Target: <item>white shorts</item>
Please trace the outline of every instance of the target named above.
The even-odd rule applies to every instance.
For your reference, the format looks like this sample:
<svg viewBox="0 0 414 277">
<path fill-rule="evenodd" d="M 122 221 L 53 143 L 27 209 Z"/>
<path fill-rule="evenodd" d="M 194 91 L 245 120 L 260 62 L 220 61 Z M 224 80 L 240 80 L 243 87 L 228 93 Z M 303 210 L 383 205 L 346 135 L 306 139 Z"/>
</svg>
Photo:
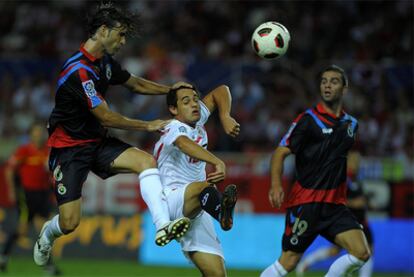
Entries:
<svg viewBox="0 0 414 277">
<path fill-rule="evenodd" d="M 216 233 L 212 218 L 208 213 L 202 211 L 193 219 L 191 219 L 191 225 L 189 230 L 186 234 L 180 241 L 183 252 L 190 252 L 194 251 L 218 255 L 224 259 L 224 257 L 221 245 Z M 184 195 L 187 185 L 180 187 L 169 186 L 164 189 L 164 195 L 168 205 L 170 217 L 170 221 L 183 216 Z"/>
</svg>

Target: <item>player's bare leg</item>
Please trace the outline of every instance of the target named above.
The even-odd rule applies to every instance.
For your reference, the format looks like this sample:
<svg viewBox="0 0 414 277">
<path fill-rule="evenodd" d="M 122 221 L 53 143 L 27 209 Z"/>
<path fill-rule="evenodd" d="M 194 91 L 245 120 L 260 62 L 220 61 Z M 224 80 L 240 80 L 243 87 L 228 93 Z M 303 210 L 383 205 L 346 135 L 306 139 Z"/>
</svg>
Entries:
<svg viewBox="0 0 414 277">
<path fill-rule="evenodd" d="M 261 273 L 260 277 L 282 277 L 287 275 L 290 271 L 294 270 L 296 266 L 299 262 L 303 254 L 304 253 L 298 253 L 291 251 L 282 251 L 282 254 L 279 259 L 269 266 Z"/>
<path fill-rule="evenodd" d="M 54 217 L 49 221 L 45 222 L 40 232 L 39 237 L 36 242 L 34 246 L 34 250 L 33 254 L 35 263 L 40 266 L 44 266 L 48 264 L 50 257 L 50 255 L 54 241 L 63 234 L 67 234 L 73 232 L 80 223 L 81 213 L 81 198 L 74 201 L 68 202 L 59 206 L 59 214 Z"/>
<path fill-rule="evenodd" d="M 335 239 L 335 243 L 340 246 L 347 250 L 349 254 L 344 255 L 338 258 L 330 267 L 328 272 L 325 276 L 329 277 L 338 276 L 355 271 L 362 267 L 366 261 L 370 258 L 371 253 L 365 236 L 362 230 L 355 229 L 349 230 L 336 235 Z"/>
<path fill-rule="evenodd" d="M 188 217 L 189 218 L 193 218 L 198 215 L 201 211 L 202 209 L 200 203 L 199 196 L 203 190 L 209 186 L 209 184 L 205 181 L 203 182 L 196 182 L 192 183 L 186 187 L 185 193 L 184 196 L 184 203 L 183 212 L 184 216 Z"/>
<path fill-rule="evenodd" d="M 156 162 L 152 155 L 135 147 L 131 147 L 126 150 L 115 159 L 111 165 L 112 170 L 118 173 L 127 173 L 127 172 L 139 174 L 140 188 L 141 194 L 150 211 L 152 218 L 157 230 L 155 239 L 155 243 L 160 246 L 164 246 L 174 239 L 180 238 L 189 230 L 190 219 L 183 217 L 170 222 L 168 207 L 165 201 L 162 200 L 162 186 Z"/>
<path fill-rule="evenodd" d="M 203 277 L 224 277 L 226 276 L 226 272 L 223 259 L 219 256 L 218 255 L 200 252 L 186 252 L 190 258 L 202 274 Z"/>
</svg>

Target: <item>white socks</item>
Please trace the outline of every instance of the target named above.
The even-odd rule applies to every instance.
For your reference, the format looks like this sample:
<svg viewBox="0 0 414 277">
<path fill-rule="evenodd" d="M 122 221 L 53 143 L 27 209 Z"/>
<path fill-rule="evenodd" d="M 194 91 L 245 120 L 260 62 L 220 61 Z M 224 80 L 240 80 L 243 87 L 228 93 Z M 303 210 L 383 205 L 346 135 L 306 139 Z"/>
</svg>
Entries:
<svg viewBox="0 0 414 277">
<path fill-rule="evenodd" d="M 330 248 L 320 248 L 313 252 L 312 252 L 304 258 L 302 263 L 308 267 L 319 261 L 321 261 L 329 257 L 330 257 Z"/>
<path fill-rule="evenodd" d="M 360 268 L 359 273 L 359 277 L 371 277 L 373 269 L 373 259 L 372 257 Z"/>
<path fill-rule="evenodd" d="M 354 256 L 349 254 L 345 254 L 337 259 L 335 261 L 330 267 L 328 273 L 324 276 L 327 277 L 334 277 L 343 276 L 356 270 L 357 270 L 363 266 L 365 262 L 361 260 L 360 260 Z"/>
<path fill-rule="evenodd" d="M 171 220 L 169 218 L 169 213 L 167 203 L 162 198 L 162 185 L 158 168 L 151 168 L 143 171 L 139 174 L 140 188 L 141 194 L 150 211 L 152 218 L 157 230 L 158 230 Z"/>
<path fill-rule="evenodd" d="M 51 244 L 55 241 L 54 240 L 63 235 L 59 225 L 59 215 L 55 215 L 51 220 L 49 224 L 45 229 L 43 233 L 42 238 L 43 239 L 49 244 Z"/>
<path fill-rule="evenodd" d="M 261 273 L 260 277 L 283 277 L 287 275 L 288 273 L 279 262 L 277 259 L 275 262 L 268 267 Z"/>
</svg>

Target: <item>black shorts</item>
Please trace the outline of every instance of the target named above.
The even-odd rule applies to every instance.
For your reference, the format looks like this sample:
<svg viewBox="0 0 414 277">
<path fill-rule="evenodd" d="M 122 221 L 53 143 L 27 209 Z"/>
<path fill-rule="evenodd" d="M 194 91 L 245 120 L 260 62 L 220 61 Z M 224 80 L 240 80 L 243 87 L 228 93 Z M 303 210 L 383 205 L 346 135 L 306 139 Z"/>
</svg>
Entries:
<svg viewBox="0 0 414 277">
<path fill-rule="evenodd" d="M 282 247 L 284 251 L 293 251 L 299 253 L 303 253 L 312 243 L 319 234 L 333 243 L 336 235 L 345 231 L 353 229 L 362 229 L 361 223 L 360 225 L 354 216 L 345 205 L 325 203 L 309 203 L 293 207 L 287 209 L 285 225 L 285 231 L 282 240 Z"/>
<path fill-rule="evenodd" d="M 40 190 L 38 191 L 25 191 L 25 202 L 27 206 L 28 212 L 28 216 L 27 221 L 31 223 L 35 215 L 48 219 L 51 208 L 51 200 L 50 202 L 51 191 L 49 190 Z"/>
<path fill-rule="evenodd" d="M 363 228 L 363 232 L 364 232 L 366 238 L 369 245 L 373 245 L 373 235 L 370 227 L 368 223 L 367 222 L 363 222 L 365 223 L 362 223 Z"/>
<path fill-rule="evenodd" d="M 82 187 L 90 171 L 104 179 L 117 174 L 111 171 L 111 164 L 119 155 L 132 146 L 116 138 L 108 137 L 97 143 L 90 143 L 78 146 L 62 148 L 52 148 L 49 158 L 49 168 L 53 174 L 54 184 L 54 189 L 58 205 L 59 205 L 79 199 L 81 196 Z"/>
</svg>

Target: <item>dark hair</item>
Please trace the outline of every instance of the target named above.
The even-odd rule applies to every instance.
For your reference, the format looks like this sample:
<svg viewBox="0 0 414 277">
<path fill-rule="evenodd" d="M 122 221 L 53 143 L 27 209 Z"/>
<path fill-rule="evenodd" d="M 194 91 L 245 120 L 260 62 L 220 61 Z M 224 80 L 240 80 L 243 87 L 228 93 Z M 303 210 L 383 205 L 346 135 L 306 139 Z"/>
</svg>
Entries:
<svg viewBox="0 0 414 277">
<path fill-rule="evenodd" d="M 186 86 L 180 86 L 174 89 L 171 88 L 168 93 L 167 96 L 167 106 L 168 108 L 171 106 L 177 107 L 177 92 L 181 89 L 193 89 L 199 96 L 199 93 L 196 87 L 194 86 L 193 86 L 190 88 Z"/>
<path fill-rule="evenodd" d="M 102 3 L 95 8 L 92 13 L 88 14 L 87 19 L 87 29 L 89 37 L 91 37 L 96 33 L 97 29 L 103 25 L 105 25 L 109 28 L 113 28 L 117 26 L 118 23 L 127 28 L 127 35 L 131 37 L 138 35 L 139 31 L 140 19 L 140 15 L 136 12 L 130 12 L 119 7 L 116 7 L 110 2 L 106 3 Z"/>
<path fill-rule="evenodd" d="M 321 77 L 323 73 L 329 71 L 333 71 L 341 74 L 341 78 L 344 85 L 345 86 L 347 87 L 348 85 L 348 78 L 346 73 L 344 69 L 336 65 L 332 64 L 326 68 L 321 72 L 320 77 Z"/>
</svg>

